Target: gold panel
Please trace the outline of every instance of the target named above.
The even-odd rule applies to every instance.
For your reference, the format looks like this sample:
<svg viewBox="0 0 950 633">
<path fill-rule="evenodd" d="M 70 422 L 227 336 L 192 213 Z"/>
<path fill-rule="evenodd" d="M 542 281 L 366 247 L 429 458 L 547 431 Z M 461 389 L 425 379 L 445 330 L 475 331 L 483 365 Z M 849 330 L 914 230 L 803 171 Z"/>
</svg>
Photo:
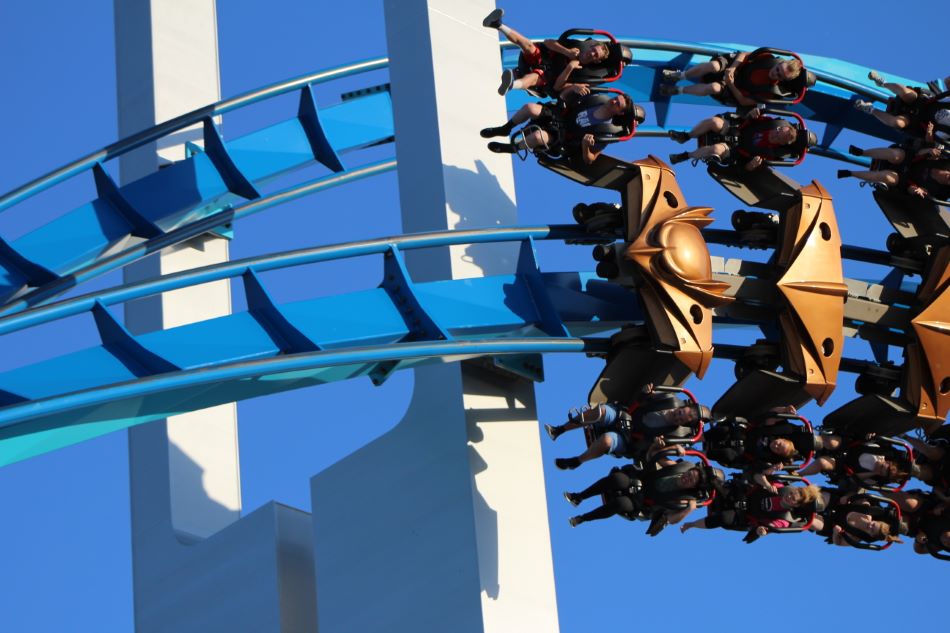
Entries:
<svg viewBox="0 0 950 633">
<path fill-rule="evenodd" d="M 840 252 L 841 242 L 831 196 L 816 180 L 811 185 L 801 188 L 801 202 L 789 208 L 783 218 L 783 238 L 776 264 L 784 271 L 777 285 L 789 309 L 779 315 L 789 371 L 799 375 L 805 382 L 805 389 L 820 404 L 824 403 L 834 390 L 842 354 L 844 306 L 847 290 L 843 277 Z"/>
<path fill-rule="evenodd" d="M 930 273 L 921 286 L 919 298 L 926 306 L 911 322 L 919 344 L 908 346 L 906 355 L 907 381 L 905 397 L 918 407 L 918 416 L 943 419 L 950 409 L 950 271 L 947 264 L 950 259 L 950 247 L 945 247 L 936 254 Z"/>
<path fill-rule="evenodd" d="M 641 177 L 629 182 L 627 194 L 628 245 L 625 256 L 636 264 L 641 274 L 641 282 L 638 289 L 658 344 L 673 350 L 676 357 L 701 379 L 712 358 L 712 308 L 733 300 L 723 295 L 729 285 L 712 279 L 709 251 L 700 229 L 712 222 L 710 208 L 687 206 L 672 169 L 658 158 L 651 156 L 635 163 L 639 168 Z"/>
</svg>

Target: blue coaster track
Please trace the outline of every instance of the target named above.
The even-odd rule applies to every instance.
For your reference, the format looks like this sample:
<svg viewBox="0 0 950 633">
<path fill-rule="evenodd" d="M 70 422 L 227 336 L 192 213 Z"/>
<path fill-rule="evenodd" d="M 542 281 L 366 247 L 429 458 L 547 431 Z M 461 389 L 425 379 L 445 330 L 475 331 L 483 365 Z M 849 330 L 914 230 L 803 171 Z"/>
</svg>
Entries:
<svg viewBox="0 0 950 633">
<path fill-rule="evenodd" d="M 210 405 L 336 380 L 368 375 L 378 384 L 396 369 L 482 356 L 569 352 L 604 352 L 605 338 L 589 338 L 643 318 L 634 295 L 589 273 L 540 273 L 534 254 L 535 240 L 591 241 L 578 227 L 511 227 L 399 236 L 255 257 L 55 302 L 58 295 L 105 272 L 282 203 L 395 169 L 396 160 L 366 161 L 361 150 L 390 142 L 394 135 L 388 90 L 375 84 L 345 95 L 340 104 L 318 108 L 312 86 L 387 68 L 387 59 L 379 58 L 295 78 L 202 108 L 103 148 L 0 197 L 0 212 L 74 177 L 93 177 L 97 197 L 14 241 L 0 240 L 0 335 L 86 312 L 93 314 L 102 345 L 0 374 L 0 464 L 7 464 L 119 429 Z M 896 133 L 850 107 L 856 96 L 882 100 L 888 96 L 866 79 L 868 69 L 838 60 L 805 56 L 804 61 L 820 80 L 794 110 L 807 120 L 827 125 L 816 153 L 864 165 L 833 145 L 840 131 L 846 128 L 892 141 Z M 110 315 L 107 307 L 168 290 L 241 276 L 248 299 L 247 312 L 134 337 Z M 257 276 L 266 270 L 374 254 L 383 258 L 382 282 L 373 290 L 277 305 Z M 472 280 L 415 283 L 406 272 L 401 253 L 411 249 L 497 241 L 520 242 L 520 258 L 516 274 Z M 658 69 L 672 65 L 684 67 L 714 53 L 751 48 L 732 44 L 694 44 L 626 38 L 637 60 L 618 83 L 640 103 L 653 102 L 656 125 L 642 126 L 640 135 L 665 135 L 670 98 L 657 96 Z M 191 146 L 189 157 L 121 188 L 108 176 L 108 161 L 195 124 L 203 125 L 204 147 Z M 292 117 L 231 140 L 222 138 L 213 118 L 291 92 L 299 92 L 297 112 Z M 319 176 L 264 196 L 262 184 L 316 162 L 323 167 Z M 672 102 L 709 103 L 696 97 L 676 96 Z M 511 96 L 508 105 L 517 106 L 520 97 Z"/>
</svg>

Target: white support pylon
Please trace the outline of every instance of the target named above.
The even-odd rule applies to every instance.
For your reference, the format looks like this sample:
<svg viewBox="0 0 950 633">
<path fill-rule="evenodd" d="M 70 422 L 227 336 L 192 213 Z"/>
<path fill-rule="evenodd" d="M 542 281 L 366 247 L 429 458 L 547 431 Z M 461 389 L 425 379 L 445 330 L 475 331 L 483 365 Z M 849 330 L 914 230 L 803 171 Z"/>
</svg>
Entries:
<svg viewBox="0 0 950 633">
<path fill-rule="evenodd" d="M 135 627 L 138 633 L 205 633 L 209 631 L 313 633 L 316 626 L 309 514 L 273 502 L 242 518 L 236 406 L 232 403 L 129 429 L 129 451 Z M 114 0 L 120 138 L 220 100 L 215 0 Z M 126 305 L 126 324 L 134 334 L 227 315 L 231 310 L 228 280 L 165 293 Z M 127 283 L 176 271 L 228 261 L 228 241 L 208 233 L 157 254 L 124 270 Z M 124 156 L 120 164 L 123 183 L 137 180 L 170 162 L 185 159 L 184 142 L 201 142 L 200 125 Z"/>
<path fill-rule="evenodd" d="M 312 479 L 316 579 L 320 631 L 506 632 L 559 630 L 533 384 L 467 364 L 417 368 L 412 405 L 395 429 Z M 501 70 L 497 31 L 482 28 L 481 21 L 495 6 L 489 0 L 385 0 L 403 227 L 405 232 L 517 224 L 511 157 L 491 154 L 478 129 L 506 120 L 505 100 L 496 91 Z M 407 254 L 408 269 L 415 280 L 462 278 L 515 272 L 518 246 L 505 244 L 460 247 Z"/>
</svg>

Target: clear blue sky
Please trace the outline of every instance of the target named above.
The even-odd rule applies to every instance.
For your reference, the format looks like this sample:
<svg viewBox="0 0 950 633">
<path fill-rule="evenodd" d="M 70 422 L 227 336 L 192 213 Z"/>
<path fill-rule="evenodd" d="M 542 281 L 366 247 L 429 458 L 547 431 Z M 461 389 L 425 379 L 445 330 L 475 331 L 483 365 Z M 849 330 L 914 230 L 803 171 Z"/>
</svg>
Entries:
<svg viewBox="0 0 950 633">
<path fill-rule="evenodd" d="M 566 436 L 555 445 L 543 440 L 562 631 L 636 631 L 655 625 L 682 629 L 688 620 L 710 632 L 763 628 L 796 632 L 813 622 L 872 632 L 912 624 L 925 630 L 945 630 L 938 610 L 947 568 L 930 557 L 914 557 L 908 544 L 880 554 L 826 546 L 816 537 L 773 536 L 747 547 L 736 533 L 666 531 L 654 540 L 643 535 L 645 525 L 616 520 L 568 529 L 570 510 L 559 494 L 600 477 L 612 463 L 596 462 L 569 474 L 550 468 L 552 457 L 577 451 L 581 438 Z M 119 632 L 132 630 L 126 435 L 119 433 L 0 470 L 0 561 L 0 632 Z M 857 62 L 879 70 L 923 80 L 947 74 L 944 16 L 925 2 L 830 3 L 810 1 L 784 4 L 509 2 L 508 22 L 531 35 L 555 34 L 570 26 L 602 27 L 625 36 L 768 45 Z M 117 139 L 111 0 L 71 3 L 36 0 L 30 3 L 0 2 L 0 135 L 4 156 L 0 173 L 1 193 Z M 244 507 L 249 512 L 271 499 L 309 510 L 309 476 L 394 424 L 407 402 L 411 375 L 398 375 L 377 390 L 359 381 L 240 404 Z M 218 6 L 222 91 L 225 98 L 285 78 L 386 53 L 381 0 L 351 0 L 346 3 L 228 0 Z M 316 244 L 399 233 L 395 178 L 392 174 L 253 217 L 237 227 L 233 257 Z M 816 177 L 831 190 L 845 242 L 880 247 L 889 230 L 865 189 L 834 179 L 835 164 L 813 156 L 790 174 L 802 183 Z M 516 163 L 523 223 L 568 222 L 572 202 L 603 198 L 527 163 Z M 567 409 L 583 401 L 601 363 L 583 358 L 546 359 L 547 382 L 538 387 L 539 413 L 545 421 L 561 422 Z M 0 371 L 94 342 L 92 324 L 78 321 L 53 330 L 4 338 Z M 0 217 L 0 234 L 8 238 L 93 196 L 91 183 L 81 182 Z M 728 228 L 728 213 L 740 206 L 699 170 L 684 166 L 677 171 L 689 203 L 714 206 L 717 227 Z M 375 283 L 379 268 L 347 264 L 323 269 L 311 284 L 328 294 Z M 591 269 L 588 247 L 542 246 L 540 254 L 543 271 Z M 714 401 L 732 379 L 732 365 L 716 362 L 703 382 L 691 384 L 706 401 Z M 382 414 L 374 423 L 341 428 L 340 403 L 357 400 Z M 676 151 L 671 143 L 638 139 L 615 151 L 627 159 Z M 823 411 L 811 405 L 805 412 L 815 420 L 852 397 L 850 377 L 843 376 L 838 390 Z M 260 120 L 251 118 L 225 120 L 224 133 L 232 138 Z M 673 122 L 687 125 L 708 113 L 700 109 L 674 109 Z M 298 296 L 292 278 L 275 288 L 279 302 Z M 876 278 L 884 272 L 865 267 L 845 269 L 848 276 Z M 325 90 L 318 97 L 329 104 L 335 95 Z"/>
</svg>

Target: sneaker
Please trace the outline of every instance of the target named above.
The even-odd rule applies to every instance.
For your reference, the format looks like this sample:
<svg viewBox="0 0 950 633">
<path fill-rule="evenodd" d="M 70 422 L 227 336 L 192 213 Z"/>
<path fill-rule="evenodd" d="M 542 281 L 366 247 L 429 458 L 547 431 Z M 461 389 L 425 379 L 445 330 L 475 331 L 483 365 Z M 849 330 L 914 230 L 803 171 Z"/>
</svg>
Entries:
<svg viewBox="0 0 950 633">
<path fill-rule="evenodd" d="M 872 102 L 863 100 L 858 100 L 854 102 L 853 107 L 858 110 L 862 112 L 867 114 L 871 114 L 874 110 L 874 106 Z"/>
<path fill-rule="evenodd" d="M 496 127 L 491 127 L 485 128 L 480 131 L 481 138 L 508 137 L 508 132 L 504 126 L 500 126 Z"/>
<path fill-rule="evenodd" d="M 659 92 L 661 96 L 674 96 L 680 94 L 680 89 L 675 85 L 667 83 L 668 84 L 661 84 L 659 87 Z"/>
<path fill-rule="evenodd" d="M 682 153 L 669 154 L 669 161 L 671 165 L 673 165 L 684 162 L 689 160 L 689 152 L 682 152 Z"/>
<path fill-rule="evenodd" d="M 483 27 L 497 29 L 502 25 L 502 18 L 504 14 L 504 10 L 500 8 L 496 8 L 485 17 L 483 21 Z"/>
<path fill-rule="evenodd" d="M 688 142 L 690 139 L 689 133 L 684 131 L 668 130 L 667 135 L 668 133 L 669 138 L 675 141 L 680 144 Z"/>
<path fill-rule="evenodd" d="M 559 427 L 545 423 L 544 427 L 548 435 L 553 442 L 564 432 Z"/>
<path fill-rule="evenodd" d="M 661 77 L 664 82 L 674 83 L 680 81 L 683 77 L 683 71 L 676 69 L 667 68 L 662 70 Z"/>
<path fill-rule="evenodd" d="M 848 151 L 849 155 L 859 156 L 863 156 L 864 153 L 862 149 L 854 145 L 850 145 Z"/>
<path fill-rule="evenodd" d="M 582 500 L 578 494 L 569 492 L 564 492 L 563 494 L 565 499 L 574 507 L 578 506 Z"/>
<path fill-rule="evenodd" d="M 580 466 L 580 460 L 575 457 L 570 458 L 555 458 L 555 465 L 558 469 L 565 470 L 571 470 L 575 469 Z"/>
<path fill-rule="evenodd" d="M 498 89 L 498 94 L 502 96 L 506 95 L 509 90 L 510 92 L 514 79 L 514 74 L 511 69 L 507 69 L 502 72 L 500 87 Z"/>
<path fill-rule="evenodd" d="M 873 70 L 867 74 L 868 79 L 875 83 L 878 87 L 882 87 L 885 82 L 883 78 L 880 74 Z"/>
<path fill-rule="evenodd" d="M 503 153 L 512 154 L 516 153 L 517 149 L 515 145 L 508 143 L 490 142 L 488 145 L 488 149 L 495 153 Z"/>
<path fill-rule="evenodd" d="M 569 517 L 569 523 L 573 529 L 574 526 L 575 527 L 583 522 L 583 519 L 579 516 Z"/>
<path fill-rule="evenodd" d="M 840 179 L 847 178 L 852 176 L 852 171 L 850 170 L 846 170 L 842 169 L 837 171 L 837 178 Z"/>
</svg>

